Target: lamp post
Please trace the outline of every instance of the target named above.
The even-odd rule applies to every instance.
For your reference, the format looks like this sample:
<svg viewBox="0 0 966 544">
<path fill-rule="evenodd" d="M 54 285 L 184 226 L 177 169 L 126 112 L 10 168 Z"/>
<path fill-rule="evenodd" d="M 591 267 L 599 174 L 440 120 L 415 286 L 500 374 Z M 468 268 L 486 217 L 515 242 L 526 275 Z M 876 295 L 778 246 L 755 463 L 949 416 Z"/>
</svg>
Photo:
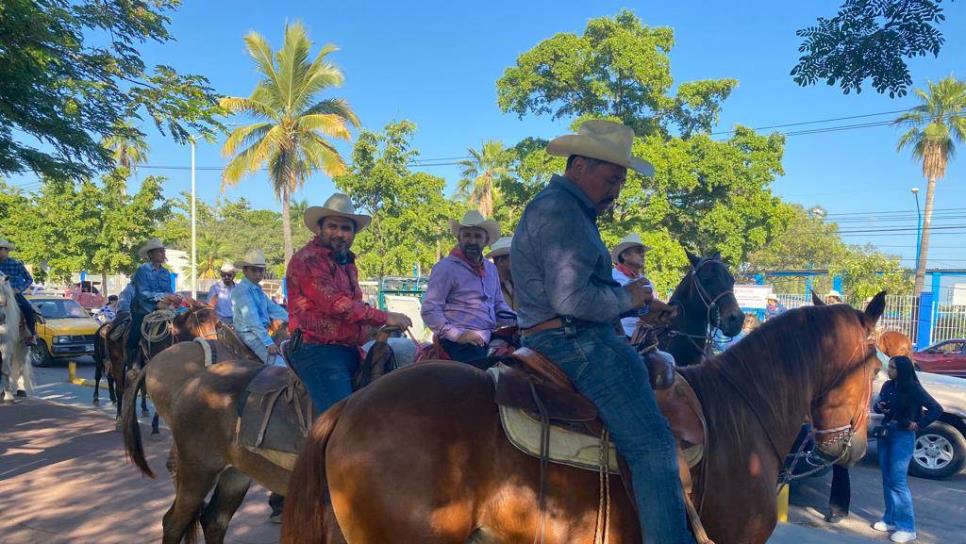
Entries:
<svg viewBox="0 0 966 544">
<path fill-rule="evenodd" d="M 918 268 L 921 255 L 922 219 L 918 197 L 919 187 L 912 187 L 911 191 L 915 198 L 917 211 L 917 227 L 916 250 L 915 266 Z"/>
<path fill-rule="evenodd" d="M 196 180 L 195 157 L 195 137 L 190 137 L 191 153 L 191 295 L 192 299 L 197 299 L 197 274 L 196 245 Z"/>
</svg>

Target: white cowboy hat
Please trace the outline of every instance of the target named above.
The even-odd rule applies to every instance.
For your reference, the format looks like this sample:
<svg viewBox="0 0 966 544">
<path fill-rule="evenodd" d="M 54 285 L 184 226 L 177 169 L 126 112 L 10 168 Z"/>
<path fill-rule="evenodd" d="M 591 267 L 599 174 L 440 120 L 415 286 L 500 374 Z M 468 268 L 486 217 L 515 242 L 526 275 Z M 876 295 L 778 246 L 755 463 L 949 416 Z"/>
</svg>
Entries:
<svg viewBox="0 0 966 544">
<path fill-rule="evenodd" d="M 838 297 L 839 299 L 843 298 L 842 294 L 838 291 L 834 289 L 832 289 L 826 294 L 826 298 L 834 296 L 834 297 Z"/>
<path fill-rule="evenodd" d="M 768 300 L 772 300 L 779 301 L 777 294 L 773 291 L 770 291 L 766 296 L 766 301 Z"/>
<path fill-rule="evenodd" d="M 255 267 L 266 268 L 266 260 L 263 251 L 259 249 L 253 249 L 248 251 L 243 259 L 234 262 L 234 267 L 238 268 L 251 267 Z"/>
<path fill-rule="evenodd" d="M 509 255 L 512 242 L 512 236 L 508 237 L 501 237 L 491 245 L 491 251 L 486 254 L 486 258 L 492 258 Z"/>
<path fill-rule="evenodd" d="M 161 241 L 159 238 L 152 238 L 145 243 L 138 251 L 139 257 L 143 259 L 148 259 L 148 252 L 158 249 L 165 249 L 165 245 Z"/>
<path fill-rule="evenodd" d="M 632 147 L 635 135 L 632 129 L 620 123 L 603 120 L 591 120 L 583 123 L 580 127 L 577 134 L 570 134 L 557 137 L 550 142 L 546 148 L 547 154 L 566 157 L 577 155 L 600 160 L 632 169 L 643 175 L 650 177 L 654 175 L 654 167 L 649 162 L 631 155 Z"/>
<path fill-rule="evenodd" d="M 628 249 L 635 247 L 642 247 L 645 252 L 651 249 L 651 247 L 644 244 L 639 235 L 635 233 L 631 233 L 621 240 L 621 242 L 614 247 L 611 251 L 612 262 L 616 264 L 621 253 Z"/>
<path fill-rule="evenodd" d="M 220 268 L 220 272 L 223 274 L 228 274 L 236 272 L 235 266 L 230 262 L 224 262 Z"/>
<path fill-rule="evenodd" d="M 7 239 L 2 237 L 0 237 L 0 248 L 5 248 L 11 251 L 12 251 L 16 248 L 15 244 L 11 242 Z"/>
<path fill-rule="evenodd" d="M 304 214 L 303 220 L 306 227 L 311 231 L 315 233 L 319 233 L 321 220 L 326 217 L 333 216 L 345 217 L 350 219 L 356 224 L 356 233 L 362 230 L 371 222 L 371 217 L 367 215 L 357 214 L 355 207 L 351 200 L 347 195 L 340 193 L 334 193 L 321 207 L 315 206 L 307 208 Z"/>
<path fill-rule="evenodd" d="M 468 227 L 482 229 L 487 232 L 488 238 L 487 246 L 491 242 L 496 241 L 500 236 L 500 229 L 499 224 L 495 221 L 486 219 L 476 210 L 469 210 L 459 222 L 450 218 L 449 222 L 452 234 L 458 237 L 460 229 Z"/>
</svg>

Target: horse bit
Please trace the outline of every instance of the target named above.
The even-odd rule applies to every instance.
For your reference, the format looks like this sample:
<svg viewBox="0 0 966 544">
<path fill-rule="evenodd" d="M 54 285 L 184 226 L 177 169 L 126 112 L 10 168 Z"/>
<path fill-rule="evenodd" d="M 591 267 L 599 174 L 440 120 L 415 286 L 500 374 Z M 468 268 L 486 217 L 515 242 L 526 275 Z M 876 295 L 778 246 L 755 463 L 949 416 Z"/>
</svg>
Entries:
<svg viewBox="0 0 966 544">
<path fill-rule="evenodd" d="M 679 331 L 669 330 L 668 333 L 671 337 L 680 336 L 687 338 L 698 351 L 706 355 L 710 355 L 713 338 L 720 329 L 720 314 L 718 303 L 723 297 L 734 294 L 733 289 L 724 290 L 716 296 L 712 297 L 700 280 L 698 273 L 703 266 L 710 263 L 714 263 L 726 266 L 723 262 L 712 259 L 706 259 L 691 267 L 689 274 L 692 285 L 698 293 L 700 300 L 706 309 L 707 331 L 705 335 L 699 335 Z M 676 305 L 683 311 L 683 306 L 678 302 Z M 703 345 L 698 344 L 698 340 L 703 340 Z"/>
</svg>

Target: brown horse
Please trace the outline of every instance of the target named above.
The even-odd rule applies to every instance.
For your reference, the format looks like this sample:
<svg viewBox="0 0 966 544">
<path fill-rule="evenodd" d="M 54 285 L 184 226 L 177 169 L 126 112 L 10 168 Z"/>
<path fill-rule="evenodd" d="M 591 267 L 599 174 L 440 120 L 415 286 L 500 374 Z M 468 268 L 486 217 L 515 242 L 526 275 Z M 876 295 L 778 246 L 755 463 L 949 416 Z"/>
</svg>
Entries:
<svg viewBox="0 0 966 544">
<path fill-rule="evenodd" d="M 595 538 L 600 501 L 598 473 L 555 464 L 546 469 L 545 509 L 540 510 L 540 461 L 518 451 L 504 437 L 489 378 L 468 365 L 426 363 L 402 369 L 330 408 L 317 421 L 296 464 L 286 498 L 282 538 L 284 543 L 325 542 L 463 543 L 468 542 L 534 543 L 592 542 Z M 873 371 L 879 365 L 871 339 L 884 306 L 884 293 L 878 294 L 863 313 L 845 305 L 796 309 L 768 322 L 720 356 L 681 371 L 705 407 L 709 440 L 704 459 L 692 472 L 696 486 L 694 498 L 709 536 L 719 544 L 765 542 L 776 524 L 776 486 L 783 460 L 807 418 L 817 430 L 819 452 L 842 464 L 854 463 L 864 455 L 868 405 Z M 606 543 L 640 543 L 641 536 L 631 502 L 613 479 Z"/>
<path fill-rule="evenodd" d="M 890 357 L 900 356 L 900 355 L 909 357 L 912 353 L 912 343 L 910 338 L 902 332 L 896 331 L 885 331 L 878 337 L 877 346 L 881 352 Z"/>
<path fill-rule="evenodd" d="M 282 466 L 252 452 L 237 443 L 238 421 L 237 402 L 254 376 L 265 367 L 253 354 L 238 356 L 239 345 L 244 346 L 227 327 L 220 326 L 218 342 L 212 342 L 219 353 L 237 356 L 240 360 L 227 360 L 206 367 L 203 347 L 196 341 L 179 343 L 161 352 L 132 381 L 129 392 L 144 384 L 158 411 L 170 428 L 174 442 L 169 463 L 176 489 L 175 501 L 164 516 L 162 543 L 194 542 L 196 523 L 201 524 L 207 543 L 223 543 L 229 521 L 243 500 L 252 480 L 282 496 L 286 491 L 292 465 Z M 121 423 L 128 457 L 146 476 L 155 477 L 145 459 L 139 426 L 135 414 L 135 401 L 129 398 L 125 403 Z M 393 356 L 387 342 L 390 329 L 385 329 L 378 336 L 357 376 L 357 388 L 380 377 Z M 276 337 L 287 335 L 287 327 L 276 327 Z M 213 488 L 211 498 L 206 505 L 203 500 Z"/>
</svg>

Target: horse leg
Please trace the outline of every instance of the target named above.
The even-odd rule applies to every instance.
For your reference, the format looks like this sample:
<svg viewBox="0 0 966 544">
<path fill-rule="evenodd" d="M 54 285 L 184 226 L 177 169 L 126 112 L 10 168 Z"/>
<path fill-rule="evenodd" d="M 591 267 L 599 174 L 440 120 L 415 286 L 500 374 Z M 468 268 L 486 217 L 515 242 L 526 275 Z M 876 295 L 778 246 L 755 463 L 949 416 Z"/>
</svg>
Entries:
<svg viewBox="0 0 966 544">
<path fill-rule="evenodd" d="M 109 371 L 107 374 L 107 383 L 109 395 L 112 404 L 116 404 L 118 400 L 116 383 L 111 373 Z"/>
<path fill-rule="evenodd" d="M 223 544 L 229 523 L 234 514 L 243 501 L 251 484 L 251 478 L 235 468 L 227 468 L 220 476 L 210 500 L 202 513 L 201 522 L 205 537 L 206 544 Z"/>
<path fill-rule="evenodd" d="M 159 434 L 159 416 L 157 412 L 156 411 L 152 420 L 152 430 L 151 435 Z"/>
<path fill-rule="evenodd" d="M 142 417 L 146 417 L 150 415 L 146 402 L 146 387 L 142 384 L 140 388 L 141 398 L 141 413 Z M 134 395 L 137 395 L 137 391 L 135 391 Z"/>
<path fill-rule="evenodd" d="M 103 372 L 103 361 L 95 358 L 95 374 L 94 378 L 95 382 L 92 404 L 99 404 L 99 387 Z"/>
<path fill-rule="evenodd" d="M 215 483 L 218 471 L 210 471 L 203 467 L 194 466 L 190 463 L 180 462 L 178 468 L 175 485 L 176 491 L 175 499 L 172 505 L 164 515 L 162 523 L 163 529 L 162 544 L 178 544 L 182 542 L 195 542 L 196 525 L 199 521 L 199 516 L 204 506 L 204 498 Z"/>
</svg>

